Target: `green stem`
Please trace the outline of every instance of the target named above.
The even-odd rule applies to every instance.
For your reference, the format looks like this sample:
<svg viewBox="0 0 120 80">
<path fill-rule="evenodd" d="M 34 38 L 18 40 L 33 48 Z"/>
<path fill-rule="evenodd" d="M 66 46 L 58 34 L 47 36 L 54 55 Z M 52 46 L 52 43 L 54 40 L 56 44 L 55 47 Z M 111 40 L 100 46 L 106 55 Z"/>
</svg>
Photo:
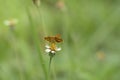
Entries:
<svg viewBox="0 0 120 80">
<path fill-rule="evenodd" d="M 19 75 L 19 79 L 22 80 L 24 80 L 24 76 L 22 72 L 23 69 L 22 68 L 21 66 L 20 68 L 21 64 L 21 63 L 18 52 L 18 48 L 16 39 L 16 35 L 14 29 L 15 26 L 11 28 L 10 26 L 10 33 L 11 41 L 15 43 L 10 44 L 12 45 L 13 52 L 15 56 L 17 64 L 15 65 L 17 65 L 19 74 L 17 75 Z"/>
<path fill-rule="evenodd" d="M 31 31 L 34 41 L 35 47 L 39 56 L 40 63 L 44 73 L 45 80 L 48 80 L 48 77 L 45 76 L 47 76 L 47 72 L 45 64 L 43 63 L 44 61 L 41 53 L 39 44 L 40 44 L 37 34 L 37 31 L 35 30 L 37 30 L 34 25 L 31 14 L 30 13 L 29 8 L 26 6 L 25 6 L 28 17 L 31 25 Z"/>
<path fill-rule="evenodd" d="M 50 69 L 53 56 L 50 56 L 49 65 L 49 72 L 50 74 Z"/>
<path fill-rule="evenodd" d="M 49 66 L 48 73 L 49 80 L 51 80 L 50 76 L 51 72 L 50 67 L 51 69 L 51 66 L 52 60 L 55 54 L 51 53 L 49 53 L 50 58 L 49 62 Z"/>
</svg>

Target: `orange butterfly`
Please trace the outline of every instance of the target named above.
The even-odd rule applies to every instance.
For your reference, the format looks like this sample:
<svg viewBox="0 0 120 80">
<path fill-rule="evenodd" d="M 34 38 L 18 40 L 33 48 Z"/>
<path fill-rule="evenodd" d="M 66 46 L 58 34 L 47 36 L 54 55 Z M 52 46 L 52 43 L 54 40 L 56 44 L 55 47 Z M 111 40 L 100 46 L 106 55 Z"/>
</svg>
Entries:
<svg viewBox="0 0 120 80">
<path fill-rule="evenodd" d="M 51 42 L 51 43 L 58 42 L 58 43 L 63 41 L 61 37 L 60 38 L 60 34 L 58 34 L 54 36 L 49 36 L 44 38 L 45 40 Z"/>
</svg>

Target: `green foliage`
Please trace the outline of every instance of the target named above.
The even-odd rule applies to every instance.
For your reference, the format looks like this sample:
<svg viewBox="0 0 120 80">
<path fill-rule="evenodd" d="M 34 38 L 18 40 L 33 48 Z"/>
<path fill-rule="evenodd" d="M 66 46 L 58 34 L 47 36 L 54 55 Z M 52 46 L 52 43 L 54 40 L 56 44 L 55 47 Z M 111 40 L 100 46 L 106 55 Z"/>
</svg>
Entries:
<svg viewBox="0 0 120 80">
<path fill-rule="evenodd" d="M 31 0 L 0 0 L 0 80 L 119 80 L 120 78 L 120 68 L 119 70 L 120 64 L 120 25 L 120 0 L 40 0 L 40 6 L 36 6 Z M 45 55 L 44 49 L 45 51 L 44 45 L 47 43 L 44 41 L 44 37 L 58 34 L 59 32 L 64 40 L 63 43 L 58 46 L 62 46 L 62 51 L 57 53 L 54 57 L 51 64 L 51 73 L 50 77 L 48 76 L 49 60 L 49 55 Z M 12 32 L 9 26 L 4 25 L 4 20 L 15 19 L 19 20 L 18 21 L 14 28 L 14 32 Z"/>
</svg>

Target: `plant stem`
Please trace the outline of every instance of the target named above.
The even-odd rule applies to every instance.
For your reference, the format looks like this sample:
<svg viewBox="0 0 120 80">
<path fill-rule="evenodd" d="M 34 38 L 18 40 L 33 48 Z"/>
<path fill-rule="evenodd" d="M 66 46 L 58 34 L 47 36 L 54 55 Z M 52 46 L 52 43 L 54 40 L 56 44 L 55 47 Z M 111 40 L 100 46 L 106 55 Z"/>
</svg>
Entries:
<svg viewBox="0 0 120 80">
<path fill-rule="evenodd" d="M 49 72 L 50 74 L 50 69 L 53 56 L 50 56 L 49 65 Z"/>
<path fill-rule="evenodd" d="M 41 52 L 39 44 L 40 44 L 37 34 L 37 31 L 35 30 L 37 30 L 34 25 L 31 14 L 30 13 L 29 8 L 26 6 L 25 5 L 26 10 L 30 23 L 31 27 L 31 31 L 33 38 L 35 47 L 39 56 L 40 63 L 44 73 L 45 80 L 48 80 L 48 77 L 45 76 L 47 76 L 47 72 L 45 64 L 42 62 L 44 62 Z"/>
<path fill-rule="evenodd" d="M 15 56 L 17 64 L 16 62 L 16 64 L 18 68 L 19 75 L 19 79 L 21 80 L 24 80 L 24 76 L 22 70 L 23 72 L 22 66 L 21 68 L 21 63 L 18 52 L 16 51 L 18 51 L 18 47 L 16 39 L 16 35 L 13 27 L 11 28 L 10 26 L 10 37 L 12 42 L 15 42 L 11 44 L 12 46 L 13 52 Z"/>
<path fill-rule="evenodd" d="M 49 54 L 50 58 L 49 62 L 48 73 L 49 80 L 51 80 L 50 76 L 51 72 L 51 70 L 50 70 L 53 57 L 54 57 L 54 54 L 50 53 Z"/>
</svg>

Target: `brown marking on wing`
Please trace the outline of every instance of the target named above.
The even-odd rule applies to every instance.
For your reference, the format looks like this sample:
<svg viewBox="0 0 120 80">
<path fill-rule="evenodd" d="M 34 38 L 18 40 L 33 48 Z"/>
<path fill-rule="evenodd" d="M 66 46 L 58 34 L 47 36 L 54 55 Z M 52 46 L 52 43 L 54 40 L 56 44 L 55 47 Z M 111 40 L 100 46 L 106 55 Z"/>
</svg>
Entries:
<svg viewBox="0 0 120 80">
<path fill-rule="evenodd" d="M 55 35 L 57 36 L 50 36 L 52 37 L 49 36 L 44 38 L 45 40 L 51 42 L 51 43 L 58 42 L 58 43 L 63 41 L 60 36 L 60 34 Z"/>
</svg>

